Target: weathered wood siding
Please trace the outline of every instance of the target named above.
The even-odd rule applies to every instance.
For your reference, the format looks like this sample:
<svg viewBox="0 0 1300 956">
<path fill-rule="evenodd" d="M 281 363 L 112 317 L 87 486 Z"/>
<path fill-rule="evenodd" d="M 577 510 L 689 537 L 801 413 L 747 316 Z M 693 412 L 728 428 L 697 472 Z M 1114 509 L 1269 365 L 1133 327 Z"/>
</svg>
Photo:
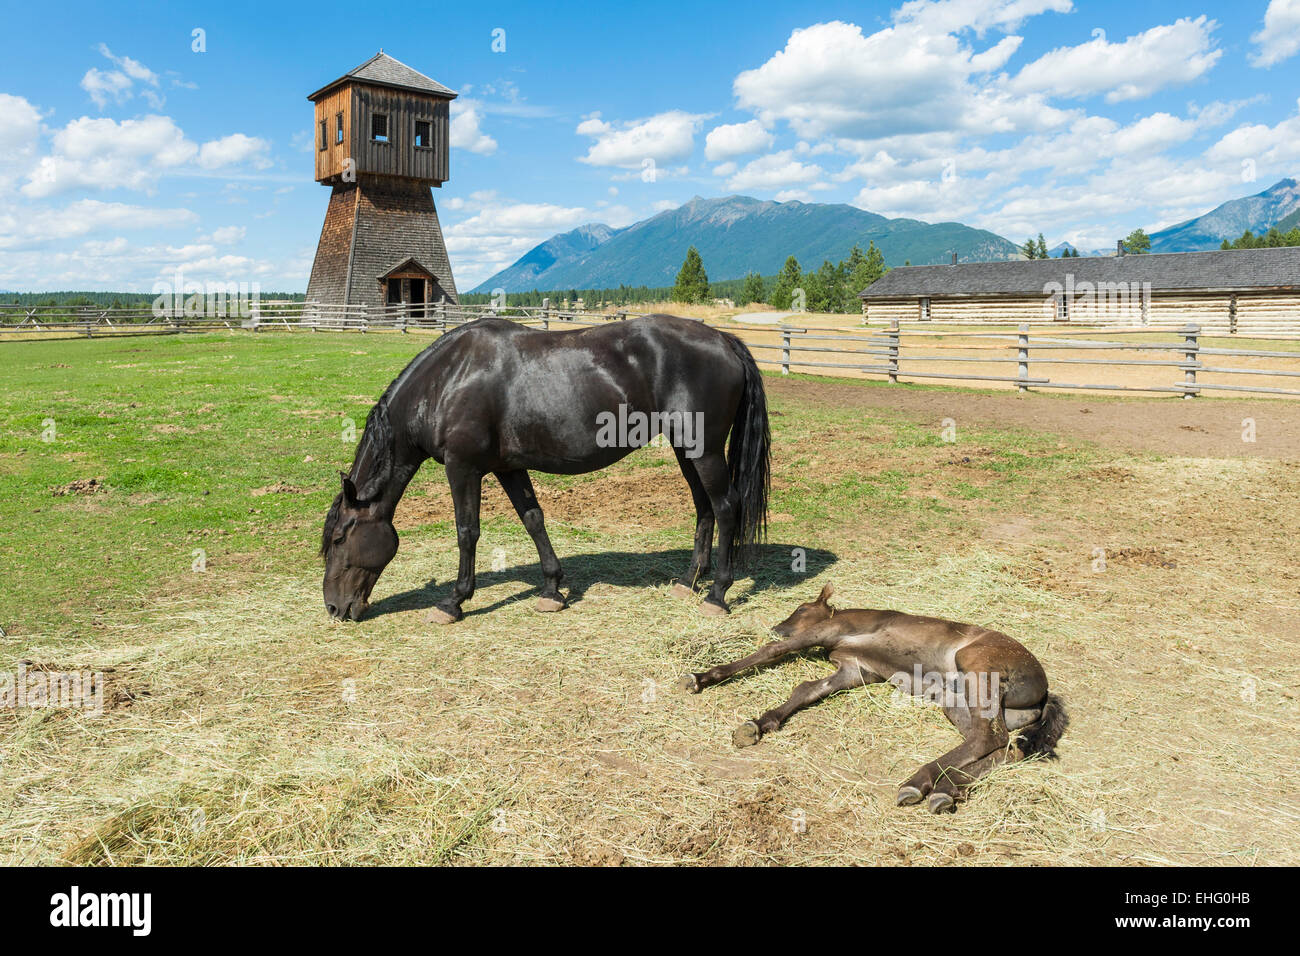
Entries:
<svg viewBox="0 0 1300 956">
<path fill-rule="evenodd" d="M 348 138 L 350 131 L 351 91 L 345 86 L 331 92 L 315 103 L 315 123 L 313 129 L 315 160 L 315 179 L 322 182 L 341 176 L 345 159 L 351 154 Z M 344 116 L 344 142 L 336 142 L 335 128 L 336 118 L 340 111 Z M 322 150 L 320 139 L 320 124 L 323 120 L 326 124 L 326 148 Z"/>
<path fill-rule="evenodd" d="M 440 185 L 449 179 L 449 100 L 422 94 L 352 83 L 351 155 L 356 160 L 357 173 L 399 177 L 425 181 Z M 371 138 L 371 119 L 376 113 L 388 115 L 388 143 L 377 142 Z M 416 121 L 428 121 L 431 127 L 430 148 L 417 148 L 414 143 Z"/>
</svg>

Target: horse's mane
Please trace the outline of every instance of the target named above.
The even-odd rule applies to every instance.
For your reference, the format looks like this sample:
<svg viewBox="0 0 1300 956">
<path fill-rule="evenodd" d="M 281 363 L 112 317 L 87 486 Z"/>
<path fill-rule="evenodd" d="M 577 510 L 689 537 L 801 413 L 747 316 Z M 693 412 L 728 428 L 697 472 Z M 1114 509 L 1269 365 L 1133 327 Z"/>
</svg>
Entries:
<svg viewBox="0 0 1300 956">
<path fill-rule="evenodd" d="M 363 502 L 378 492 L 391 475 L 394 459 L 395 437 L 389 415 L 389 407 L 396 389 L 406 378 L 416 364 L 432 358 L 467 326 L 462 326 L 443 335 L 415 356 L 387 387 L 368 414 L 365 426 L 355 451 L 350 475 L 354 476 L 357 465 L 367 453 L 371 459 L 370 479 L 364 487 L 358 487 L 357 494 Z M 327 514 L 322 534 L 320 552 L 322 556 L 327 554 L 339 516 L 342 497 L 341 491 L 335 498 Z"/>
</svg>

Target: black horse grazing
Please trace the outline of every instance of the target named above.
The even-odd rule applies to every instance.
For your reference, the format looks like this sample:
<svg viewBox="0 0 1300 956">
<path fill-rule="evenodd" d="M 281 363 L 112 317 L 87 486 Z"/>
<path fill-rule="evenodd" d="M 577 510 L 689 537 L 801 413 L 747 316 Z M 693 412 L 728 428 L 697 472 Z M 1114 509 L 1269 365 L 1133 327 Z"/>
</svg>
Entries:
<svg viewBox="0 0 1300 956">
<path fill-rule="evenodd" d="M 692 562 L 673 590 L 685 598 L 709 571 L 715 521 L 719 537 L 717 572 L 701 610 L 711 614 L 727 613 L 726 594 L 733 581 L 733 567 L 765 534 L 769 473 L 769 424 L 761 375 L 747 347 L 736 337 L 695 321 L 661 314 L 577 330 L 543 332 L 497 318 L 483 318 L 450 331 L 418 355 L 390 385 L 371 411 L 352 466 L 325 520 L 321 549 L 325 559 L 323 591 L 326 608 L 334 618 L 360 620 L 379 575 L 398 551 L 398 538 L 392 522 L 397 503 L 420 465 L 430 457 L 444 465 L 453 497 L 459 552 L 459 574 L 453 590 L 430 613 L 439 624 L 461 619 L 461 606 L 474 592 L 482 478 L 489 472 L 497 477 L 538 549 L 544 581 L 537 609 L 552 612 L 564 608 L 561 567 L 549 541 L 528 470 L 577 475 L 607 467 L 662 433 L 672 444 L 695 505 L 697 519 Z"/>
</svg>

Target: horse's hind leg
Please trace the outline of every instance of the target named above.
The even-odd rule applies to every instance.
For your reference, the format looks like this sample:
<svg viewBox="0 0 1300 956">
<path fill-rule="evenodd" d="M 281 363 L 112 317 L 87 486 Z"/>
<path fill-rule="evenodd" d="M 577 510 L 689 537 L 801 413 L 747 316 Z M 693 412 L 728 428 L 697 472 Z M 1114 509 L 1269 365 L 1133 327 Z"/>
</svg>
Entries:
<svg viewBox="0 0 1300 956">
<path fill-rule="evenodd" d="M 674 595 L 685 598 L 694 596 L 694 588 L 700 580 L 709 574 L 714 533 L 714 515 L 710 499 L 692 461 L 686 457 L 684 449 L 674 446 L 677 461 L 690 490 L 697 517 L 691 566 L 686 574 L 679 578 L 673 588 Z"/>
<path fill-rule="evenodd" d="M 718 560 L 712 586 L 700 610 L 708 614 L 729 614 L 726 595 L 734 579 L 732 545 L 736 521 L 738 492 L 731 487 L 729 467 L 722 452 L 707 453 L 693 462 L 704 490 L 709 499 L 717 526 L 718 546 Z"/>
<path fill-rule="evenodd" d="M 977 765 L 982 766 L 981 773 L 991 769 L 992 764 L 984 765 L 984 759 L 1006 748 L 1009 737 L 999 704 L 993 716 L 987 716 L 982 710 L 971 710 L 965 707 L 948 708 L 959 712 L 948 716 L 964 735 L 962 744 L 922 767 L 899 788 L 897 805 L 912 805 L 927 797 L 929 809 L 936 814 L 955 809 L 956 795 L 979 774 L 970 772 Z"/>
<path fill-rule="evenodd" d="M 559 589 L 563 574 L 560 563 L 549 540 L 545 527 L 543 514 L 528 473 L 524 470 L 495 473 L 537 549 L 544 579 L 544 584 L 537 603 L 537 610 L 547 612 L 562 610 L 566 605 L 566 599 Z"/>
<path fill-rule="evenodd" d="M 738 747 L 750 746 L 758 742 L 762 736 L 780 729 L 794 713 L 820 701 L 839 691 L 882 680 L 879 676 L 863 670 L 855 662 L 846 662 L 833 674 L 823 679 L 805 682 L 798 685 L 789 699 L 783 704 L 766 712 L 756 720 L 743 722 L 733 733 L 733 743 Z"/>
</svg>

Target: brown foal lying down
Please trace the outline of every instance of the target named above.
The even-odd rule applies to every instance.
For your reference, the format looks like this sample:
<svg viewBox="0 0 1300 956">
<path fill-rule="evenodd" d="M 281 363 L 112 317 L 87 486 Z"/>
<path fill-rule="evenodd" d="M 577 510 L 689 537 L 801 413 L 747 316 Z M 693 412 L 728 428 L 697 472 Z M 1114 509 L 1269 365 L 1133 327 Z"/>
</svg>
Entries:
<svg viewBox="0 0 1300 956">
<path fill-rule="evenodd" d="M 950 812 L 972 782 L 999 764 L 1036 754 L 1055 758 L 1055 746 L 1069 722 L 1060 698 L 1048 693 L 1047 678 L 1038 660 L 1021 644 L 1002 633 L 977 626 L 886 610 L 837 610 L 828 603 L 834 589 L 828 583 L 815 601 L 803 604 L 773 631 L 782 638 L 741 659 L 681 678 L 680 687 L 690 694 L 727 680 L 742 671 L 812 647 L 823 647 L 839 668 L 831 677 L 800 684 L 787 702 L 736 728 L 732 742 L 741 747 L 755 744 L 764 735 L 778 730 L 794 713 L 843 689 L 887 681 L 902 691 L 938 702 L 964 739 L 962 744 L 922 767 L 898 789 L 897 805 L 913 805 L 927 798 L 931 812 Z M 1011 731 L 1021 732 L 1013 744 Z"/>
</svg>

